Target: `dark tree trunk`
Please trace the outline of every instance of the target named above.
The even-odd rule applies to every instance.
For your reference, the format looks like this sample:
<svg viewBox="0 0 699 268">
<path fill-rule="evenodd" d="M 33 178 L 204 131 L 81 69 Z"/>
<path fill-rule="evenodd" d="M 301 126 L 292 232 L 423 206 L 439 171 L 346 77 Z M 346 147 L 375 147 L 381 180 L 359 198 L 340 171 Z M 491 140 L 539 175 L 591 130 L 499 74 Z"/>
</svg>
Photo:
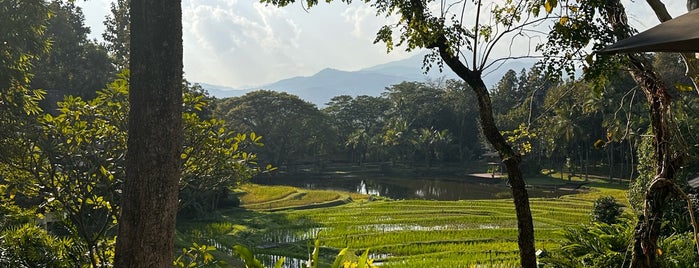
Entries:
<svg viewBox="0 0 699 268">
<path fill-rule="evenodd" d="M 675 172 L 681 166 L 683 157 L 682 153 L 673 153 L 671 146 L 672 136 L 669 130 L 670 120 L 671 99 L 663 82 L 653 68 L 649 60 L 642 55 L 628 54 L 631 76 L 645 93 L 649 107 L 649 114 L 652 131 L 656 172 L 655 178 L 646 193 L 644 213 L 639 219 L 635 229 L 632 257 L 629 267 L 658 267 L 657 258 L 657 240 L 659 236 L 664 213 L 668 202 L 674 195 Z M 609 1 L 604 8 L 609 23 L 617 35 L 617 39 L 629 38 L 631 32 L 627 22 L 625 10 L 619 1 Z"/>
<path fill-rule="evenodd" d="M 480 120 L 481 125 L 484 135 L 491 145 L 495 148 L 506 167 L 509 183 L 510 184 L 517 217 L 518 233 L 518 242 L 521 266 L 526 268 L 537 267 L 535 248 L 534 230 L 528 195 L 520 166 L 521 162 L 521 157 L 518 153 L 514 151 L 501 134 L 495 123 L 490 96 L 481 76 L 480 72 L 470 70 L 456 57 L 449 53 L 446 38 L 440 37 L 435 45 L 439 50 L 442 59 L 459 77 L 469 84 L 476 94 L 478 100 Z"/>
<path fill-rule="evenodd" d="M 178 182 L 180 175 L 180 153 L 183 139 L 181 118 L 182 100 L 182 36 L 181 1 L 153 0 L 132 0 L 130 7 L 131 22 L 130 89 L 129 100 L 130 104 L 126 174 L 122 200 L 122 211 L 119 224 L 115 261 L 115 267 L 172 267 L 174 244 L 175 219 L 178 206 Z"/>
<path fill-rule="evenodd" d="M 646 193 L 644 213 L 639 219 L 635 231 L 633 253 L 630 267 L 658 267 L 657 260 L 657 240 L 659 236 L 664 213 L 670 198 L 674 197 L 674 188 L 675 174 L 682 164 L 682 153 L 673 154 L 670 146 L 672 138 L 669 129 L 670 98 L 663 83 L 645 58 L 628 55 L 634 67 L 630 71 L 634 79 L 645 92 L 649 105 L 651 126 L 653 133 L 653 142 L 656 170 L 655 178 Z"/>
</svg>

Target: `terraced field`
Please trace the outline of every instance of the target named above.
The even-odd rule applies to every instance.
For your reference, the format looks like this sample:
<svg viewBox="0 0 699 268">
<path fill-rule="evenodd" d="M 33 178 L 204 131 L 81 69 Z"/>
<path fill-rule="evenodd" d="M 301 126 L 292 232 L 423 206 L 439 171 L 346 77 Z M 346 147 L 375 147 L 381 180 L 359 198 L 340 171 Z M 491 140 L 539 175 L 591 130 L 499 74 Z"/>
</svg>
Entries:
<svg viewBox="0 0 699 268">
<path fill-rule="evenodd" d="M 252 204 L 243 197 L 243 206 L 250 210 L 230 210 L 227 222 L 217 227 L 217 231 L 205 236 L 208 242 L 220 248 L 228 248 L 237 243 L 246 245 L 255 251 L 261 259 L 274 259 L 280 256 L 287 256 L 289 267 L 298 267 L 301 259 L 305 259 L 309 251 L 308 243 L 318 235 L 324 248 L 321 252 L 327 263 L 342 248 L 348 247 L 358 253 L 369 247 L 373 259 L 384 267 L 466 267 L 483 265 L 497 267 L 515 267 L 518 261 L 516 220 L 512 201 L 508 199 L 456 201 L 435 201 L 413 200 L 389 201 L 370 201 L 355 195 L 355 201 L 344 205 L 307 209 L 297 209 L 305 202 L 295 202 L 297 196 L 302 195 L 298 200 L 311 200 L 315 204 L 345 199 L 349 194 L 329 191 L 314 191 L 291 188 L 279 189 L 267 189 L 258 185 L 247 189 L 248 194 L 277 197 L 258 199 Z M 548 199 L 531 199 L 537 242 L 537 249 L 554 249 L 558 247 L 561 231 L 564 227 L 589 222 L 589 216 L 594 200 L 601 196 L 611 195 L 620 200 L 625 200 L 624 191 L 610 188 L 595 187 L 584 193 Z M 264 212 L 277 206 L 284 211 Z"/>
</svg>

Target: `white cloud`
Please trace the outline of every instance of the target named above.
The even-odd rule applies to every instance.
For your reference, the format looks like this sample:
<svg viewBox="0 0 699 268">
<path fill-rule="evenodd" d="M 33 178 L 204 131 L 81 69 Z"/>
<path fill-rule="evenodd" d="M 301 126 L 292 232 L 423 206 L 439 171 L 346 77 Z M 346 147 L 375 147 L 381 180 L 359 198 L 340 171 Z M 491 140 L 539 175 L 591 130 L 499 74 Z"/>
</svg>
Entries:
<svg viewBox="0 0 699 268">
<path fill-rule="evenodd" d="M 376 31 L 387 22 L 395 23 L 397 18 L 376 17 L 375 9 L 361 2 L 346 4 L 338 2 L 327 4 L 322 1 L 308 12 L 298 3 L 282 8 L 261 4 L 254 0 L 183 0 L 183 30 L 185 74 L 188 80 L 237 87 L 266 84 L 282 79 L 300 75 L 311 75 L 327 67 L 345 70 L 355 70 L 407 57 L 407 53 L 398 48 L 387 55 L 384 44 L 373 44 Z M 75 1 L 84 8 L 86 23 L 94 30 L 90 37 L 100 39 L 103 28 L 102 22 L 109 11 L 109 0 Z M 629 11 L 629 21 L 641 30 L 659 24 L 648 5 L 635 0 L 622 0 Z M 667 2 L 667 6 L 674 17 L 685 13 L 684 1 Z M 466 17 L 473 20 L 472 9 L 468 9 Z"/>
<path fill-rule="evenodd" d="M 358 69 L 405 57 L 405 53 L 385 54 L 385 49 L 381 44 L 373 45 L 374 32 L 381 26 L 381 18 L 376 18 L 370 9 L 361 5 L 348 6 L 338 3 L 317 6 L 307 12 L 298 5 L 280 8 L 253 2 L 232 2 L 225 0 L 210 0 L 202 3 L 190 1 L 185 5 L 183 17 L 185 52 L 185 70 L 188 80 L 240 87 L 263 84 L 298 75 L 310 75 L 327 67 L 349 70 Z M 353 12 L 357 15 L 349 19 L 342 16 Z"/>
<path fill-rule="evenodd" d="M 363 5 L 359 6 L 355 5 L 346 9 L 342 14 L 342 16 L 347 23 L 351 23 L 353 26 L 352 34 L 358 38 L 363 38 L 367 37 L 367 28 L 369 28 L 367 24 L 376 25 L 376 13 L 375 9 L 367 5 Z M 373 35 L 376 33 L 372 32 L 369 34 Z"/>
</svg>

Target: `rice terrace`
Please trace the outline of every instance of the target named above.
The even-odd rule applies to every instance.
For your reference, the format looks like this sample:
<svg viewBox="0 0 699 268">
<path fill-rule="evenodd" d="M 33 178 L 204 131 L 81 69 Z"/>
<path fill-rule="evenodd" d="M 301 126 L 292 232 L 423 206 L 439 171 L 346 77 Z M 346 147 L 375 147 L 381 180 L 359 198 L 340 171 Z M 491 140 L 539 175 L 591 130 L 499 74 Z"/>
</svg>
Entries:
<svg viewBox="0 0 699 268">
<path fill-rule="evenodd" d="M 248 184 L 240 187 L 241 209 L 224 210 L 210 218 L 194 221 L 179 229 L 180 236 L 196 238 L 224 249 L 240 244 L 249 246 L 261 261 L 271 267 L 282 255 L 288 267 L 297 267 L 308 259 L 309 247 L 317 237 L 322 245 L 321 255 L 322 263 L 329 265 L 341 248 L 351 248 L 357 256 L 368 248 L 374 264 L 385 267 L 518 267 L 517 229 L 512 200 L 506 197 L 483 199 L 467 199 L 455 201 L 423 200 L 418 199 L 398 200 L 353 192 L 300 188 L 280 185 Z M 557 172 L 532 178 L 531 190 L 538 189 L 542 197 L 532 197 L 532 211 L 537 236 L 536 247 L 544 252 L 560 248 L 563 228 L 590 222 L 594 200 L 604 196 L 612 196 L 619 200 L 626 200 L 624 183 L 598 178 L 586 179 L 576 176 L 562 180 Z M 507 185 L 499 173 L 496 182 L 489 181 L 486 187 L 479 187 L 475 191 L 496 191 Z M 440 175 L 441 179 L 458 180 L 457 176 Z M 335 172 L 323 176 L 347 177 L 347 171 L 340 176 Z M 579 189 L 571 189 L 571 185 L 578 185 Z M 365 177 L 369 172 L 361 172 Z M 468 182 L 477 186 L 478 182 Z M 284 178 L 271 178 L 278 181 Z M 416 178 L 404 178 L 409 181 Z"/>
</svg>

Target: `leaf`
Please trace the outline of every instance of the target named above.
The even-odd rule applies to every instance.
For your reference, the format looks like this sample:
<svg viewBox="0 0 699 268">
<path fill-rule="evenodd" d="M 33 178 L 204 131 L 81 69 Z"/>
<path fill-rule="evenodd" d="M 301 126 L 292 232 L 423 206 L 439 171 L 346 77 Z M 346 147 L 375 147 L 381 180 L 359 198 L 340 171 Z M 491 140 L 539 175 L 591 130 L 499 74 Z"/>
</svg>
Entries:
<svg viewBox="0 0 699 268">
<path fill-rule="evenodd" d="M 276 268 L 282 268 L 283 266 L 283 262 L 284 264 L 285 259 L 286 258 L 282 257 L 276 262 L 275 267 Z"/>
<path fill-rule="evenodd" d="M 600 139 L 599 139 L 594 143 L 593 147 L 597 149 L 603 146 L 604 145 L 604 141 L 603 141 Z"/>
<path fill-rule="evenodd" d="M 317 268 L 318 266 L 318 262 L 320 247 L 320 238 L 319 234 L 314 243 L 314 249 L 312 253 L 312 268 Z"/>
<path fill-rule="evenodd" d="M 545 8 L 546 12 L 550 14 L 553 10 L 553 8 L 557 5 L 557 1 L 555 0 L 546 0 L 545 4 Z"/>
<path fill-rule="evenodd" d="M 368 250 L 368 247 L 364 253 L 363 253 L 359 259 L 357 268 L 365 268 L 368 261 L 369 248 Z"/>
<path fill-rule="evenodd" d="M 104 166 L 100 166 L 100 170 L 102 175 L 104 176 L 108 176 L 108 172 Z"/>
<path fill-rule="evenodd" d="M 233 251 L 241 257 L 245 262 L 247 267 L 250 268 L 264 268 L 264 267 L 259 260 L 255 259 L 252 252 L 246 247 L 241 245 L 236 245 L 233 247 Z"/>
<path fill-rule="evenodd" d="M 348 248 L 345 248 L 341 250 L 336 257 L 332 266 L 330 267 L 333 268 L 340 268 L 343 263 L 344 256 L 345 256 L 348 250 Z"/>
<path fill-rule="evenodd" d="M 694 91 L 694 88 L 690 85 L 685 85 L 680 83 L 676 83 L 675 86 L 679 91 L 690 92 Z"/>
<path fill-rule="evenodd" d="M 562 25 L 567 23 L 568 19 L 568 17 L 566 16 L 562 16 L 559 21 L 560 24 Z"/>
</svg>

